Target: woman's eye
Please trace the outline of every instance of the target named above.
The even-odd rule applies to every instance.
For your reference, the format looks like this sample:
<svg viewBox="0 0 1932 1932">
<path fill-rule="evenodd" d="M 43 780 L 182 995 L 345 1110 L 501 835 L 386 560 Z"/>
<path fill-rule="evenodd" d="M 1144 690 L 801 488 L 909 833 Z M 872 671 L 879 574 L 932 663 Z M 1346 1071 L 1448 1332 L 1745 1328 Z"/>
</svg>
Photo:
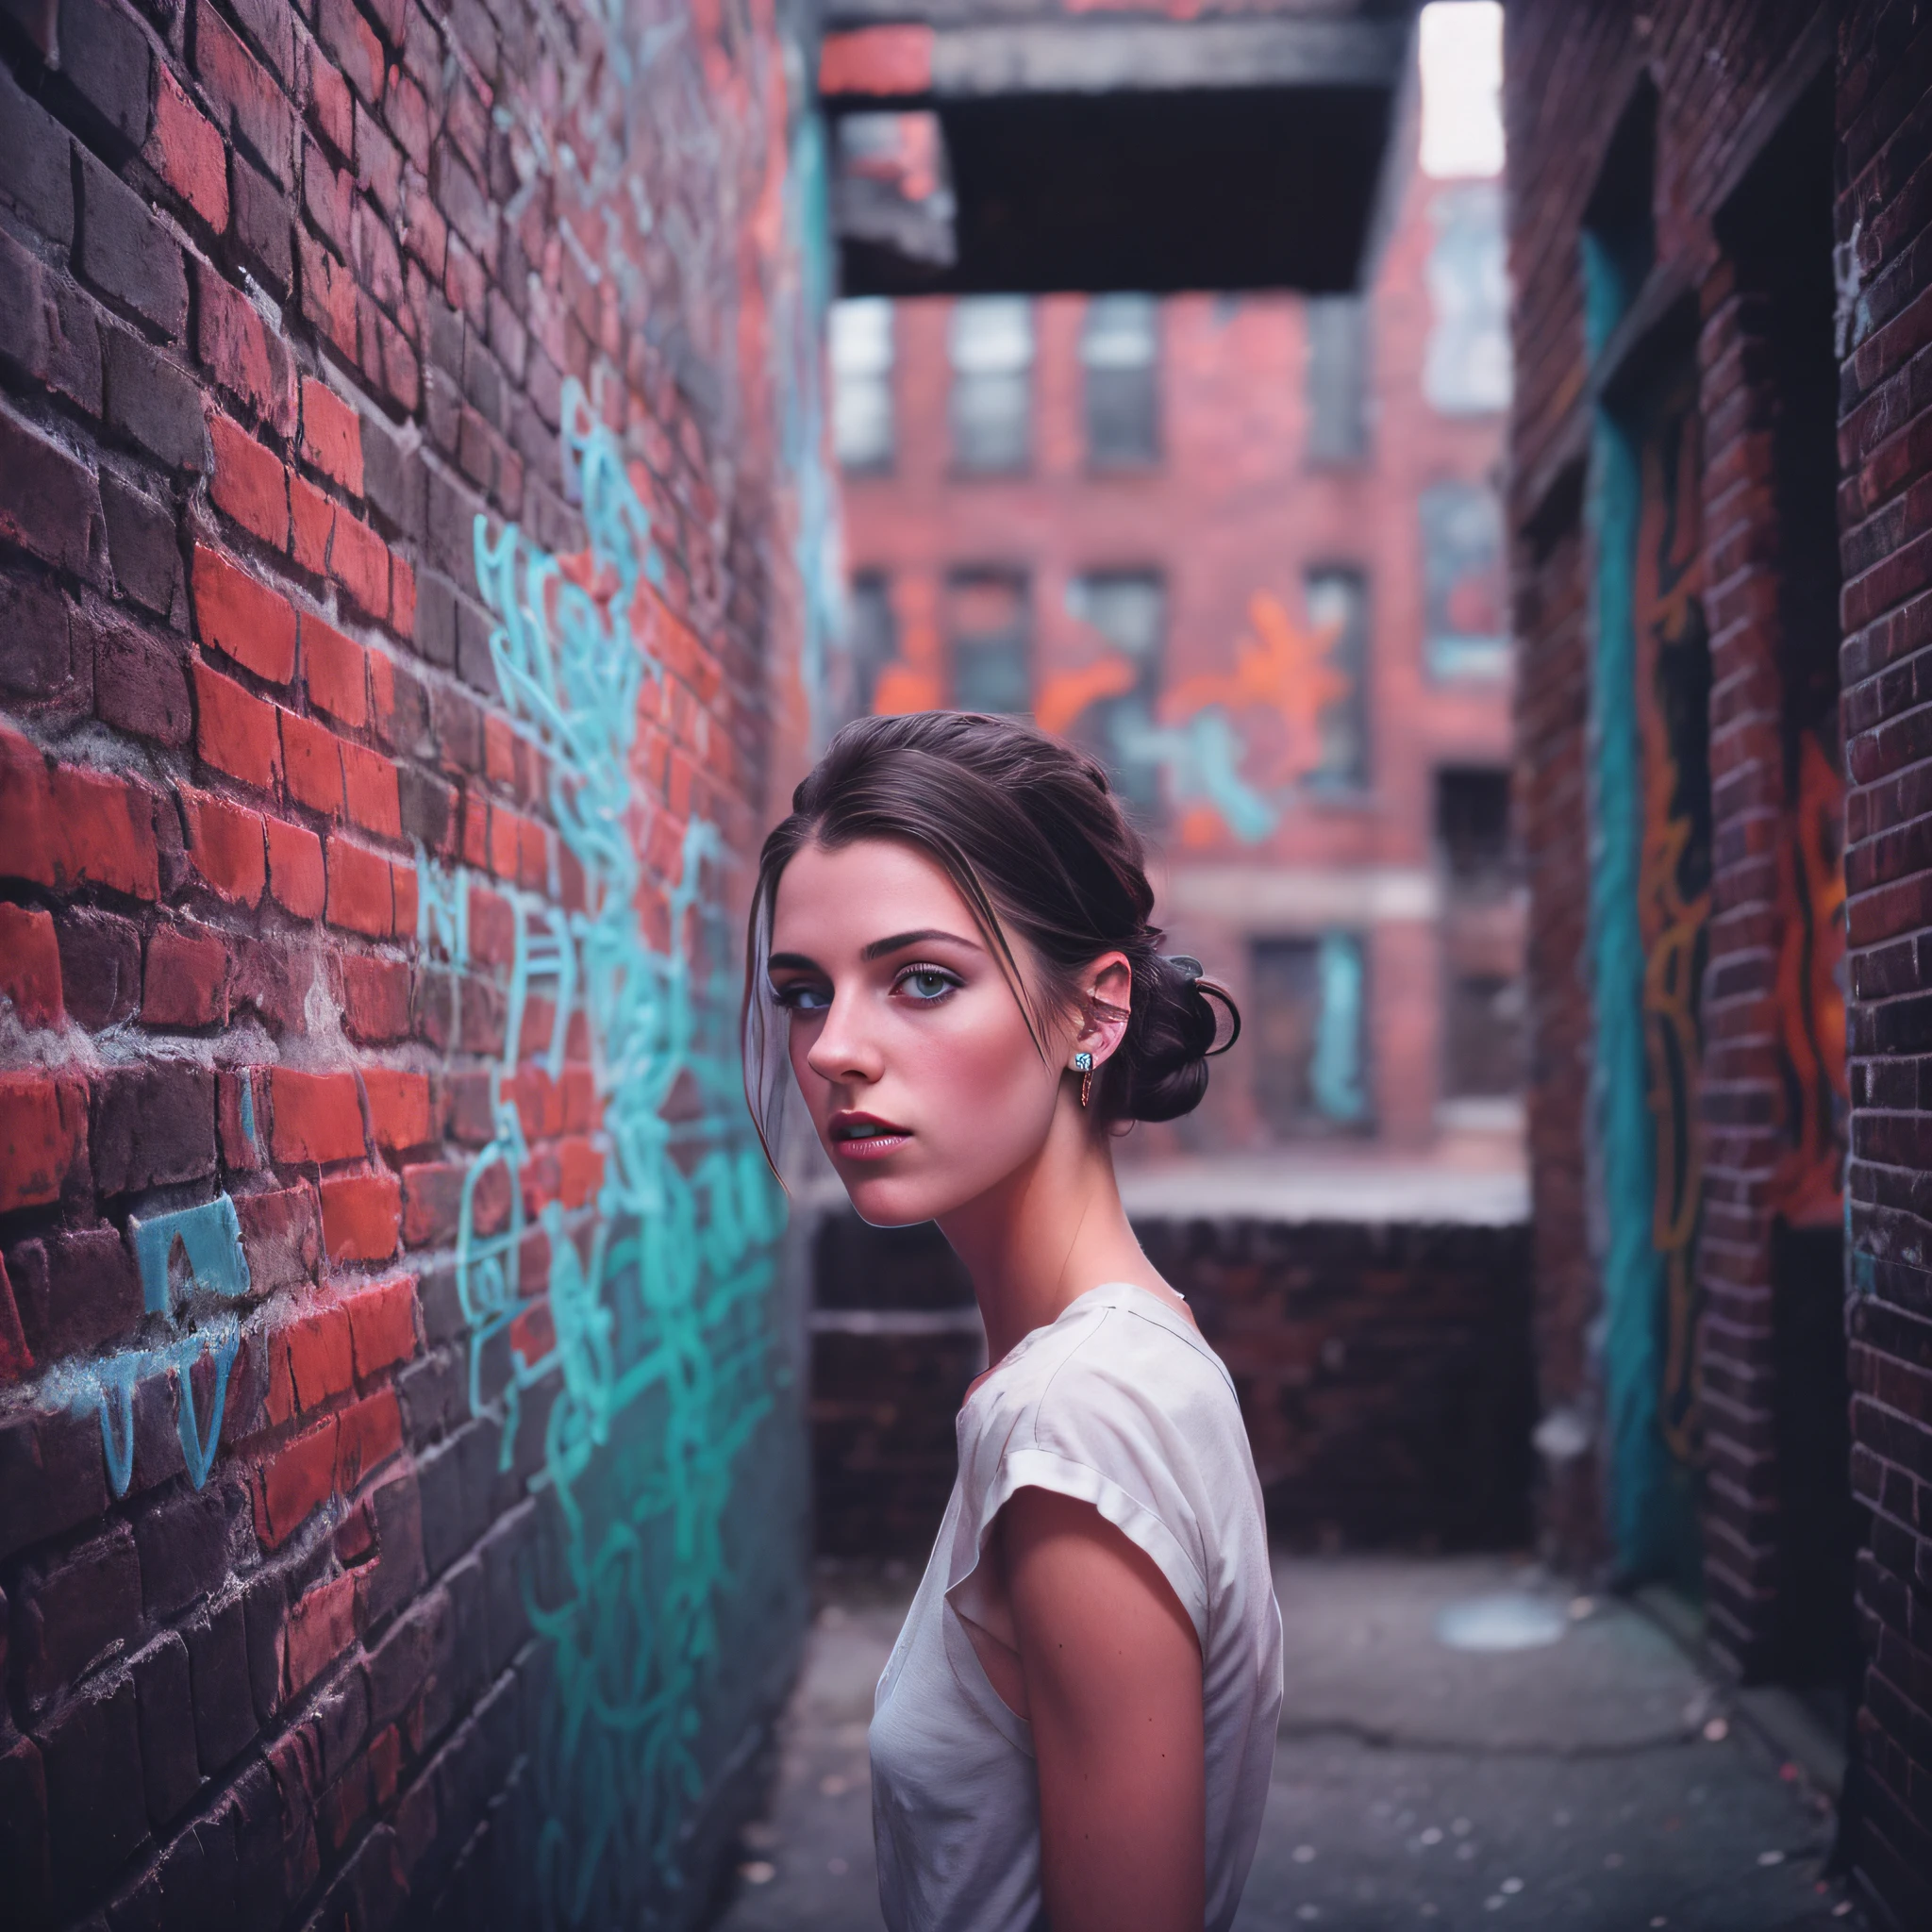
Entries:
<svg viewBox="0 0 1932 1932">
<path fill-rule="evenodd" d="M 793 982 L 774 990 L 774 996 L 778 1007 L 794 1011 L 817 1011 L 825 1009 L 832 1003 L 827 990 L 807 983 Z"/>
<path fill-rule="evenodd" d="M 899 980 L 897 990 L 910 993 L 915 1000 L 925 1002 L 936 1001 L 954 990 L 959 983 L 956 976 L 940 969 L 924 967 L 914 967 L 907 971 Z"/>
</svg>

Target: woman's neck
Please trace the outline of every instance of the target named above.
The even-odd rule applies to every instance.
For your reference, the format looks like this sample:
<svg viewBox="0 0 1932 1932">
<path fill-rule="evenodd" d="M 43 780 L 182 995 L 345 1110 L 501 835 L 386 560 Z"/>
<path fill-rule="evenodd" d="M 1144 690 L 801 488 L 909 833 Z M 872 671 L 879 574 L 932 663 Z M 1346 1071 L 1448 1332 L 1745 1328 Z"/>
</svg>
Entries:
<svg viewBox="0 0 1932 1932">
<path fill-rule="evenodd" d="M 991 1190 L 941 1219 L 939 1225 L 969 1271 L 987 1332 L 990 1362 L 997 1363 L 1027 1334 L 1055 1321 L 1076 1298 L 1104 1282 L 1125 1281 L 1147 1287 L 1165 1298 L 1171 1294 L 1140 1248 L 1122 1204 L 1108 1140 L 1094 1135 L 1076 1108 L 1063 1101 L 1040 1154 Z"/>
</svg>

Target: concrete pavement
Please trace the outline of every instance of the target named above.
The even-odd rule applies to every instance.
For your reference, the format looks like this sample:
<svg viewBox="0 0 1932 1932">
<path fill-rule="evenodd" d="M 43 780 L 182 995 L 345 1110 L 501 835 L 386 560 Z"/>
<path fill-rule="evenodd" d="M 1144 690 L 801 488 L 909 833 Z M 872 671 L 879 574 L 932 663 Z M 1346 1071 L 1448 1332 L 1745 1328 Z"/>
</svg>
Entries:
<svg viewBox="0 0 1932 1932">
<path fill-rule="evenodd" d="M 1832 1834 L 1829 1808 L 1728 1717 L 1724 1697 L 1649 1619 L 1619 1601 L 1587 1600 L 1506 1558 L 1282 1560 L 1275 1574 L 1287 1636 L 1287 1696 L 1266 1824 L 1236 1932 L 1323 1925 L 1357 1932 L 1422 1926 L 1565 1928 L 1565 1932 L 1785 1932 L 1785 1928 L 1862 1925 L 1840 1888 L 1819 1873 Z M 882 1924 L 874 1897 L 865 1741 L 873 1688 L 916 1578 L 827 1572 L 806 1670 L 785 1725 L 779 1772 L 765 1821 L 748 1832 L 723 1932 L 873 1932 Z M 1445 1630 L 1481 1642 L 1528 1634 L 1549 1640 L 1527 1648 L 1468 1651 L 1444 1642 Z"/>
</svg>

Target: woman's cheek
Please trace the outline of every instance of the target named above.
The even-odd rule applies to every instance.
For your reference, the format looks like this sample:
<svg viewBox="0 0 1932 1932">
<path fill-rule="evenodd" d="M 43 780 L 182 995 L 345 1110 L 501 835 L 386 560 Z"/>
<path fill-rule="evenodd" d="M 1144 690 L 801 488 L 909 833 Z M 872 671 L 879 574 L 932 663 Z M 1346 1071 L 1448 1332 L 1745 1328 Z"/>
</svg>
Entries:
<svg viewBox="0 0 1932 1932">
<path fill-rule="evenodd" d="M 991 1157 L 1007 1159 L 1039 1136 L 1051 1110 L 1051 1097 L 1038 1091 L 1046 1085 L 1034 1043 L 1024 1030 L 977 1024 L 938 1031 L 924 1043 L 919 1076 L 918 1114 L 944 1140 L 946 1153 L 977 1167 Z"/>
</svg>

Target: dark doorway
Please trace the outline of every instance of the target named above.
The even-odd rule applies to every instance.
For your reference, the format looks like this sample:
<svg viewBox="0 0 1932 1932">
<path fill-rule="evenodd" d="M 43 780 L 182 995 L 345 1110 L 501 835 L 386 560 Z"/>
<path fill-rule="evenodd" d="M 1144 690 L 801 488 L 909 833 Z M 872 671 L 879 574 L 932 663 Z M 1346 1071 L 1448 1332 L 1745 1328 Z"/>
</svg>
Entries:
<svg viewBox="0 0 1932 1932">
<path fill-rule="evenodd" d="M 1836 510 L 1838 382 L 1832 275 L 1833 104 L 1827 74 L 1797 103 L 1724 211 L 1720 233 L 1753 308 L 1773 409 L 1773 482 L 1778 541 L 1783 819 L 1780 830 L 1777 1041 L 1783 1148 L 1773 1188 L 1774 1428 L 1780 1524 L 1780 1585 L 1773 1669 L 1840 1726 L 1858 1661 L 1853 1617 L 1854 1557 L 1862 1537 L 1850 1487 L 1841 1194 L 1847 1110 L 1843 967 L 1843 762 L 1839 712 L 1839 562 Z"/>
</svg>

